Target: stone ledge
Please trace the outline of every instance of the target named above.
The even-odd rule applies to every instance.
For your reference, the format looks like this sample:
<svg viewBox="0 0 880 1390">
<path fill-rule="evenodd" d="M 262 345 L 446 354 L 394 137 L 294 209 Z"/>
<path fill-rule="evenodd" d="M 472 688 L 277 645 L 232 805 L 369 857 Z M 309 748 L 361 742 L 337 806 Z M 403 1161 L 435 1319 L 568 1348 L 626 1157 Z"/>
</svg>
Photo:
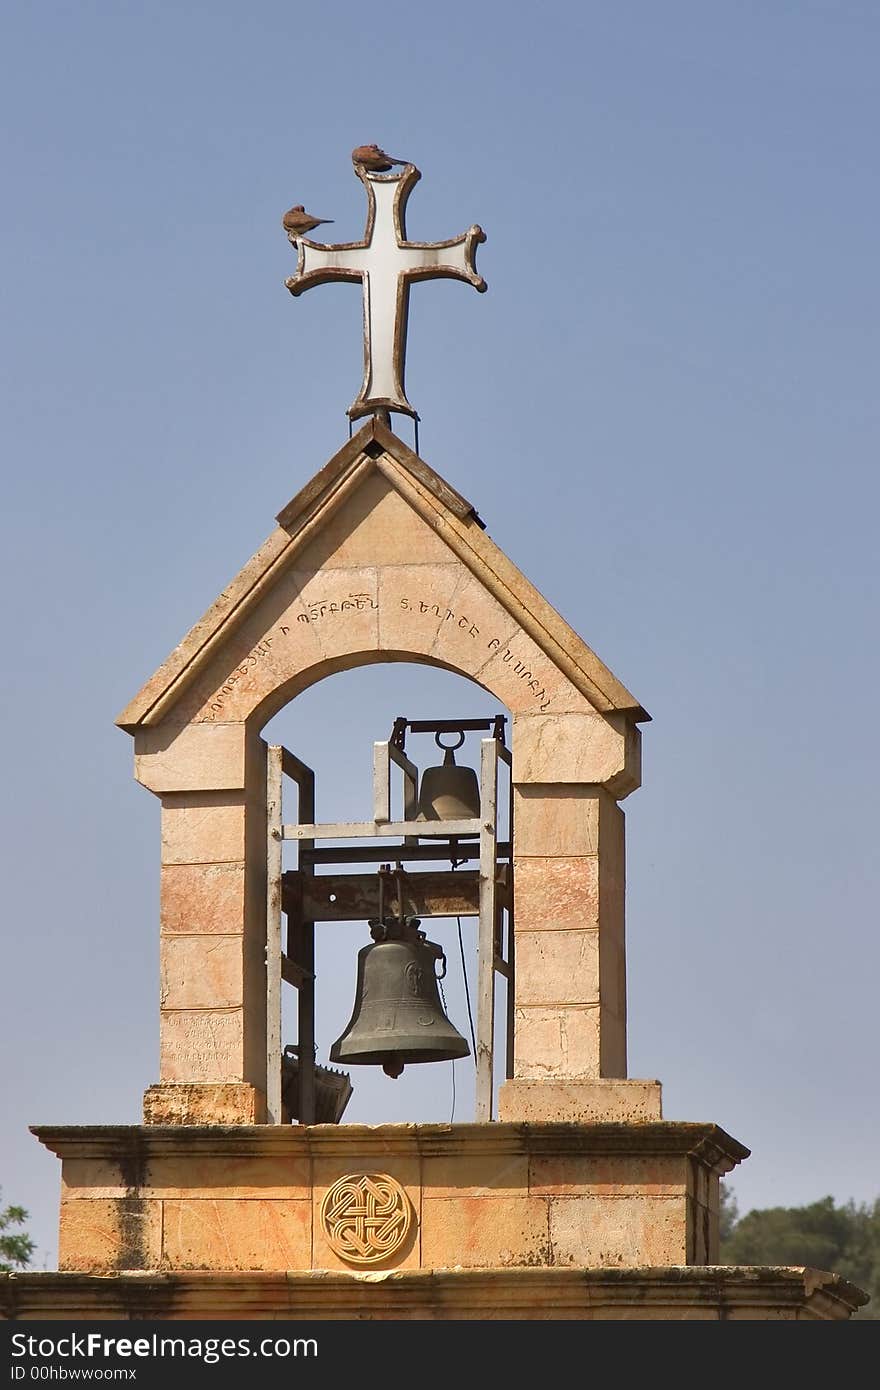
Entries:
<svg viewBox="0 0 880 1390">
<path fill-rule="evenodd" d="M 488 1152 L 512 1154 L 571 1153 L 602 1155 L 692 1155 L 725 1173 L 748 1156 L 750 1151 L 716 1124 L 666 1121 L 627 1123 L 513 1123 L 500 1121 L 486 1124 L 279 1125 L 30 1126 L 32 1134 L 53 1153 L 62 1158 L 98 1158 L 146 1160 L 154 1156 L 230 1156 L 349 1157 L 353 1151 L 363 1157 L 395 1154 L 428 1156 Z"/>
<path fill-rule="evenodd" d="M 364 1277 L 345 1273 L 204 1273 L 87 1275 L 55 1273 L 0 1274 L 0 1319 L 264 1319 L 268 1318 L 478 1320 L 843 1320 L 869 1301 L 865 1292 L 833 1273 L 801 1267 L 675 1266 L 621 1269 L 427 1269 Z"/>
</svg>

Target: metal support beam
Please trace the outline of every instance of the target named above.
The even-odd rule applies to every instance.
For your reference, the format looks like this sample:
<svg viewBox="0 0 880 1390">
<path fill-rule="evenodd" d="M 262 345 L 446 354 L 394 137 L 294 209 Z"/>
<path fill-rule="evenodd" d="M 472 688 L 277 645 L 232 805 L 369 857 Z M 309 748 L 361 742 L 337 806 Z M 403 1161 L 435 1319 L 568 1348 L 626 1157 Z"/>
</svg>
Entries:
<svg viewBox="0 0 880 1390">
<path fill-rule="evenodd" d="M 407 844 L 393 845 L 346 847 L 322 847 L 301 853 L 301 862 L 308 865 L 327 865 L 332 864 L 431 861 L 455 859 L 458 863 L 480 859 L 479 843 L 465 842 L 452 844 L 441 842 L 432 844 L 422 844 L 410 848 Z M 498 858 L 509 858 L 509 844 L 503 842 L 498 845 Z"/>
<path fill-rule="evenodd" d="M 304 878 L 300 873 L 288 871 L 282 876 L 282 898 L 285 912 L 294 909 L 315 922 L 362 921 L 376 915 L 378 910 L 378 882 L 376 874 L 329 874 Z M 475 870 L 406 873 L 402 880 L 404 914 L 421 918 L 467 916 L 479 916 L 479 873 Z M 500 904 L 509 901 L 509 866 L 498 865 L 496 876 Z"/>
<path fill-rule="evenodd" d="M 467 836 L 477 836 L 480 831 L 480 820 L 475 818 L 456 820 L 439 820 L 430 822 L 430 831 L 426 830 L 426 823 L 422 821 L 375 821 L 355 823 L 303 823 L 283 824 L 282 829 L 283 838 L 294 840 L 312 840 L 316 838 L 335 839 L 358 839 L 391 838 L 432 834 L 446 837 Z"/>
<path fill-rule="evenodd" d="M 373 777 L 374 821 L 387 823 L 391 818 L 391 797 L 390 770 L 392 761 L 404 773 L 404 819 L 410 821 L 416 818 L 418 810 L 418 769 L 396 745 L 387 740 L 374 742 Z"/>
<path fill-rule="evenodd" d="M 493 1079 L 495 931 L 497 905 L 496 862 L 496 824 L 498 740 L 492 738 L 481 740 L 480 804 L 480 905 L 478 937 L 476 1096 L 476 1121 L 485 1122 L 492 1119 Z"/>
<path fill-rule="evenodd" d="M 267 748 L 267 906 L 266 931 L 267 1045 L 266 1095 L 269 1124 L 282 1123 L 281 1020 L 282 901 L 281 875 L 282 871 L 282 747 L 273 745 Z"/>
</svg>

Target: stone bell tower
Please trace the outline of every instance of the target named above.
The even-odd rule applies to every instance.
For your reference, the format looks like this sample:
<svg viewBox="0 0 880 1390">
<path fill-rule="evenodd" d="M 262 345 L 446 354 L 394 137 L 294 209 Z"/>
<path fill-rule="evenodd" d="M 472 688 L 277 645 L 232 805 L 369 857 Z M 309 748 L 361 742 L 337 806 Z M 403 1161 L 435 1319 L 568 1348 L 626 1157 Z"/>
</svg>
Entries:
<svg viewBox="0 0 880 1390">
<path fill-rule="evenodd" d="M 136 779 L 161 800 L 160 1073 L 145 1095 L 142 1126 L 36 1127 L 37 1137 L 62 1159 L 61 1273 L 17 1277 L 17 1316 L 82 1316 L 382 1318 L 843 1318 L 859 1304 L 859 1293 L 834 1275 L 796 1269 L 731 1269 L 718 1266 L 718 1181 L 749 1152 L 715 1124 L 663 1120 L 659 1081 L 627 1077 L 624 799 L 639 786 L 641 705 L 493 542 L 471 503 L 389 429 L 392 412 L 416 418 L 403 386 L 409 283 L 443 275 L 486 289 L 473 260 L 482 230 L 440 243 L 410 243 L 403 226 L 406 200 L 420 173 L 355 165 L 369 200 L 363 241 L 323 246 L 288 228 L 299 259 L 292 294 L 337 277 L 363 285 L 366 373 L 349 417 L 366 421 L 280 512 L 271 535 L 118 718 L 134 741 Z M 381 859 L 400 866 L 380 873 L 398 901 L 394 923 L 466 912 L 478 920 L 476 1032 L 477 1115 L 465 1124 L 345 1124 L 344 1078 L 314 1053 L 314 935 L 335 920 L 374 916 L 370 887 Z M 485 723 L 475 814 L 425 824 L 404 726 L 376 745 L 372 805 L 359 824 L 315 823 L 314 781 L 305 751 L 268 746 L 261 734 L 268 720 L 303 691 L 331 674 L 377 662 L 422 662 L 469 677 L 510 714 Z M 282 1056 L 281 993 L 291 988 L 299 998 L 296 1055 Z M 508 1046 L 495 1055 L 498 980 L 504 980 Z M 499 824 L 495 789 L 509 778 L 511 824 Z M 394 819 L 392 788 L 402 778 L 404 811 Z M 284 843 L 298 847 L 297 868 L 284 868 Z M 461 863 L 454 877 L 437 866 L 445 858 Z"/>
</svg>

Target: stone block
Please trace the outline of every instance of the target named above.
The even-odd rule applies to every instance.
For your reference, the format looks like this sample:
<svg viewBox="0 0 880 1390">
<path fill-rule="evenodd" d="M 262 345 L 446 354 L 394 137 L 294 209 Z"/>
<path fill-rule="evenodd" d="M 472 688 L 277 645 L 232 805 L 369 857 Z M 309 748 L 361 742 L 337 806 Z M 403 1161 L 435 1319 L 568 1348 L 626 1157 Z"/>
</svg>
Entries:
<svg viewBox="0 0 880 1390">
<path fill-rule="evenodd" d="M 66 1158 L 62 1165 L 61 1186 L 62 1200 L 95 1198 L 116 1199 L 126 1196 L 130 1186 L 130 1174 L 123 1174 L 124 1164 L 119 1161 L 90 1158 Z"/>
<path fill-rule="evenodd" d="M 161 1203 L 136 1197 L 62 1200 L 59 1234 L 59 1270 L 104 1274 L 117 1270 L 153 1269 L 158 1267 L 162 1225 Z"/>
<path fill-rule="evenodd" d="M 216 864 L 186 864 L 164 865 L 161 871 L 160 888 L 161 930 L 164 935 L 179 934 L 203 935 L 208 934 L 235 935 L 243 930 L 245 918 L 245 864 L 241 862 Z"/>
<path fill-rule="evenodd" d="M 245 809 L 243 792 L 203 792 L 199 793 L 169 793 L 163 799 L 161 829 L 162 864 L 167 865 L 188 865 L 243 861 L 245 856 Z"/>
<path fill-rule="evenodd" d="M 454 593 L 461 576 L 461 567 L 454 563 L 416 563 L 389 567 L 380 569 L 378 598 L 379 648 L 384 652 L 431 652 L 441 630 L 457 624 L 458 618 L 454 608 Z M 475 657 L 471 654 L 468 669 L 473 665 Z"/>
<path fill-rule="evenodd" d="M 602 855 L 603 877 L 615 880 L 624 878 L 624 813 L 610 794 L 600 786 L 557 783 L 525 783 L 514 787 L 514 807 L 517 856 L 563 857 Z"/>
<path fill-rule="evenodd" d="M 296 651 L 286 640 L 293 636 L 293 628 L 304 626 L 302 619 L 306 619 L 310 631 L 318 642 L 322 661 L 349 653 L 377 651 L 379 645 L 378 594 L 378 570 L 372 567 L 350 568 L 313 573 L 298 569 L 295 574 L 299 587 L 298 602 L 283 623 L 292 629 L 275 649 L 274 682 L 283 674 L 278 664 L 284 657 L 291 675 L 299 668 L 290 662 Z"/>
<path fill-rule="evenodd" d="M 547 1122 L 596 1123 L 604 1122 L 633 1123 L 661 1120 L 661 1087 L 659 1081 L 631 1079 L 553 1080 L 531 1080 L 514 1078 L 505 1082 L 500 1086 L 498 1108 L 500 1121 L 535 1123 Z"/>
<path fill-rule="evenodd" d="M 599 933 L 595 931 L 559 930 L 524 931 L 516 930 L 516 972 L 517 1003 L 521 1005 L 569 1005 L 599 1002 Z"/>
<path fill-rule="evenodd" d="M 162 1011 L 160 1015 L 160 1074 L 162 1082 L 240 1082 L 243 1078 L 243 1011 L 239 1009 L 196 1011 L 186 1010 Z"/>
<path fill-rule="evenodd" d="M 143 1191 L 151 1197 L 189 1199 L 257 1198 L 262 1200 L 311 1201 L 310 1166 L 308 1156 L 274 1156 L 262 1154 L 238 1157 L 196 1154 L 173 1154 L 153 1156 L 146 1164 Z"/>
<path fill-rule="evenodd" d="M 162 935 L 160 951 L 160 999 L 162 1010 L 225 1009 L 240 1007 L 243 1001 L 242 936 L 236 935 L 203 934 L 199 935 Z"/>
<path fill-rule="evenodd" d="M 547 1200 L 505 1195 L 446 1198 L 424 1196 L 422 1204 L 421 1250 L 423 1267 L 438 1269 L 460 1266 L 466 1268 L 552 1264 Z"/>
<path fill-rule="evenodd" d="M 492 649 L 489 659 L 479 672 L 479 680 L 506 705 L 514 716 L 529 716 L 542 712 L 548 715 L 562 715 L 568 712 L 591 714 L 592 708 L 587 700 L 575 687 L 564 673 L 555 667 L 530 636 L 520 628 L 515 628 L 512 635 Z"/>
<path fill-rule="evenodd" d="M 573 857 L 521 858 L 517 855 L 514 864 L 517 940 L 521 932 L 556 931 L 581 931 L 599 926 L 599 862 L 595 856 Z"/>
<path fill-rule="evenodd" d="M 516 620 L 472 574 L 467 568 L 459 565 L 455 586 L 449 597 L 448 610 L 437 632 L 430 655 L 444 664 L 473 676 L 488 688 L 493 689 L 491 677 L 484 679 L 480 674 L 492 663 L 499 648 L 518 631 Z"/>
<path fill-rule="evenodd" d="M 502 1153 L 493 1151 L 460 1154 L 426 1155 L 422 1161 L 422 1185 L 424 1198 L 448 1198 L 511 1195 L 524 1195 L 528 1189 L 528 1155 L 524 1153 Z"/>
<path fill-rule="evenodd" d="M 550 1197 L 549 1223 L 552 1263 L 594 1266 L 667 1266 L 684 1265 L 688 1263 L 686 1205 L 684 1197 Z"/>
<path fill-rule="evenodd" d="M 555 713 L 517 714 L 514 719 L 513 744 L 513 777 L 515 783 L 586 783 L 603 785 L 620 800 L 640 783 L 640 737 L 638 727 L 621 715 L 613 714 L 603 715 L 594 711 L 587 713 Z"/>
<path fill-rule="evenodd" d="M 281 1270 L 310 1268 L 311 1204 L 308 1200 L 283 1200 L 194 1198 L 190 1199 L 168 1199 L 163 1202 L 162 1268 L 167 1269 L 242 1270 Z"/>
<path fill-rule="evenodd" d="M 298 558 L 300 567 L 328 570 L 379 563 L 385 565 L 407 564 L 416 561 L 441 563 L 450 559 L 452 552 L 434 529 L 413 510 L 381 473 L 373 469 L 322 527 L 320 534 L 310 543 Z"/>
<path fill-rule="evenodd" d="M 156 793 L 191 791 L 240 790 L 245 787 L 245 728 L 237 723 L 198 723 L 179 728 L 167 728 L 163 725 L 138 730 L 135 736 L 135 777 L 141 784 Z"/>
<path fill-rule="evenodd" d="M 303 607 L 300 587 L 304 577 L 290 570 L 277 578 L 273 589 L 219 650 L 181 702 L 180 711 L 197 724 L 242 724 L 266 696 L 284 684 L 292 672 L 307 670 L 321 660 L 322 651 L 315 627 Z"/>
<path fill-rule="evenodd" d="M 528 1190 L 530 1194 L 556 1197 L 585 1196 L 617 1197 L 623 1196 L 676 1197 L 685 1198 L 686 1192 L 688 1158 L 682 1155 L 652 1154 L 641 1156 L 626 1154 L 561 1153 L 531 1154 L 529 1161 Z"/>
<path fill-rule="evenodd" d="M 517 1006 L 515 1013 L 515 1071 L 517 1078 L 594 1077 L 599 1075 L 600 1062 L 599 1051 L 600 1009 L 595 1006 L 558 1007 Z"/>
<path fill-rule="evenodd" d="M 247 1083 L 206 1083 L 166 1082 L 152 1086 L 144 1093 L 144 1122 L 148 1125 L 252 1125 L 264 1123 L 266 1116 L 265 1096 L 261 1090 Z M 225 1160 L 227 1167 L 231 1160 Z"/>
</svg>

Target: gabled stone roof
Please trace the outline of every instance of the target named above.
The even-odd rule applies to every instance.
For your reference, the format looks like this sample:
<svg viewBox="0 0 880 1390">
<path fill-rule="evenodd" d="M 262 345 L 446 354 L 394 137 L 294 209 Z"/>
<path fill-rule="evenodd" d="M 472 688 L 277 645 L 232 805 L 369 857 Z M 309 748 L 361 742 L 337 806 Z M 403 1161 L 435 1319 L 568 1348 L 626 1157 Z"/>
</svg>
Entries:
<svg viewBox="0 0 880 1390">
<path fill-rule="evenodd" d="M 172 712 L 182 696 L 222 651 L 225 643 L 329 523 L 344 503 L 377 471 L 435 533 L 478 581 L 516 620 L 554 666 L 561 671 L 599 713 L 623 713 L 636 722 L 651 718 L 636 700 L 491 539 L 471 504 L 394 434 L 375 419 L 370 419 L 278 514 L 278 526 L 115 721 L 129 732 L 158 724 Z"/>
</svg>

